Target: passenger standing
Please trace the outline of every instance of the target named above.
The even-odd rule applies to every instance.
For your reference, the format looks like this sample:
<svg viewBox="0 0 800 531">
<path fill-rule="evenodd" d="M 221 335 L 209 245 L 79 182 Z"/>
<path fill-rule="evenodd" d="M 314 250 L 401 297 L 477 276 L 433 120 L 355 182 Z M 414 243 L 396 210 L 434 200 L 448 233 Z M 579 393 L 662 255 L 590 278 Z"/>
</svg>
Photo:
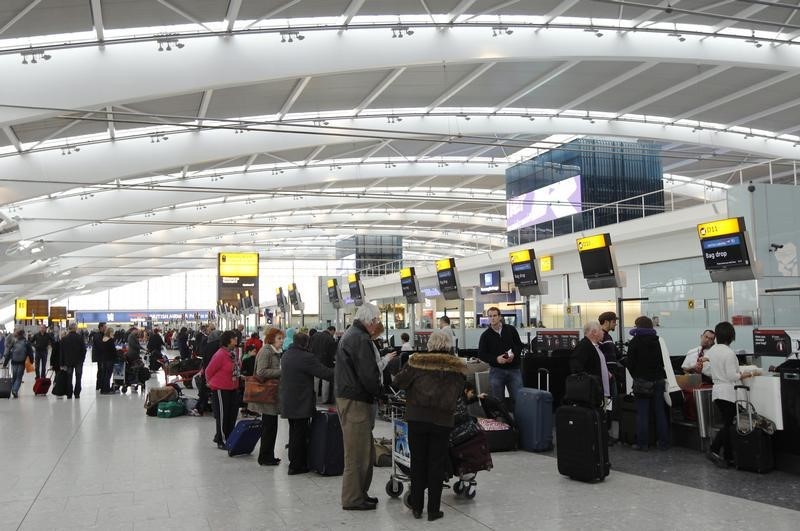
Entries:
<svg viewBox="0 0 800 531">
<path fill-rule="evenodd" d="M 445 479 L 449 457 L 448 445 L 450 432 L 453 427 L 456 403 L 465 388 L 467 369 L 462 359 L 452 355 L 453 335 L 445 330 L 433 331 L 428 341 L 428 353 L 417 353 L 411 356 L 407 365 L 394 379 L 393 383 L 401 389 L 406 389 L 406 415 L 411 455 L 411 487 L 409 503 L 415 518 L 421 518 L 425 498 L 424 490 L 428 490 L 428 521 L 434 521 L 444 516 L 440 508 L 442 485 Z"/>
<path fill-rule="evenodd" d="M 308 444 L 310 433 L 310 421 L 315 411 L 314 376 L 328 381 L 333 378 L 333 370 L 321 364 L 309 349 L 310 338 L 306 333 L 298 332 L 291 347 L 281 356 L 281 382 L 280 391 L 281 417 L 288 419 L 290 428 L 289 439 L 289 476 L 308 472 Z"/>
<path fill-rule="evenodd" d="M 32 338 L 32 342 L 35 355 L 35 370 L 36 378 L 45 378 L 47 369 L 48 349 L 52 349 L 55 340 L 52 334 L 47 329 L 46 325 L 41 325 L 39 330 Z"/>
<path fill-rule="evenodd" d="M 376 360 L 379 355 L 372 340 L 382 328 L 378 306 L 366 302 L 357 310 L 354 321 L 341 338 L 337 349 L 334 380 L 336 403 L 342 426 L 344 441 L 345 465 L 342 483 L 342 505 L 344 510 L 374 510 L 378 500 L 367 493 L 371 484 L 375 455 L 372 432 L 375 420 L 375 403 L 381 392 L 381 377 Z"/>
<path fill-rule="evenodd" d="M 710 370 L 713 381 L 712 399 L 721 415 L 722 427 L 717 433 L 709 449 L 708 458 L 718 466 L 725 468 L 733 461 L 732 440 L 733 421 L 736 415 L 736 395 L 735 386 L 740 385 L 742 379 L 750 378 L 753 374 L 748 371 L 740 371 L 738 360 L 730 346 L 735 339 L 735 330 L 732 324 L 728 322 L 719 322 L 715 328 L 716 344 L 708 350 L 707 355 L 710 361 Z M 720 453 L 724 447 L 724 453 Z"/>
<path fill-rule="evenodd" d="M 330 326 L 326 330 L 317 333 L 311 336 L 311 350 L 319 361 L 325 366 L 331 368 L 335 367 L 336 346 L 337 348 L 336 340 L 334 336 L 336 330 L 334 326 Z M 318 395 L 322 397 L 322 402 L 328 404 L 333 402 L 333 385 L 329 382 L 319 379 L 316 387 Z"/>
<path fill-rule="evenodd" d="M 92 347 L 97 350 L 97 355 L 98 363 L 101 368 L 100 392 L 104 395 L 109 394 L 115 394 L 118 392 L 112 389 L 111 384 L 111 380 L 113 373 L 113 367 L 117 357 L 117 351 L 114 339 L 114 331 L 112 327 L 105 327 L 103 335 L 99 343 Z"/>
<path fill-rule="evenodd" d="M 504 323 L 499 308 L 491 307 L 485 312 L 490 320 L 490 325 L 481 335 L 479 340 L 478 357 L 490 365 L 489 373 L 490 385 L 492 395 L 501 400 L 505 397 L 505 390 L 508 389 L 509 395 L 513 401 L 518 391 L 523 387 L 521 368 L 521 354 L 523 346 L 516 328 Z"/>
<path fill-rule="evenodd" d="M 33 362 L 34 358 L 33 348 L 26 339 L 24 330 L 19 329 L 15 334 L 13 341 L 9 341 L 7 350 L 5 353 L 3 368 L 7 368 L 10 361 L 11 364 L 12 376 L 12 386 L 11 391 L 14 398 L 18 398 L 18 394 L 21 386 L 24 372 L 26 358 Z"/>
<path fill-rule="evenodd" d="M 100 344 L 104 336 L 106 326 L 106 322 L 99 322 L 97 331 L 93 332 L 91 339 L 91 359 L 92 363 L 96 363 L 96 391 L 102 390 L 101 383 L 103 379 L 103 373 L 102 375 L 103 366 L 100 360 L 100 351 L 101 347 Z"/>
<path fill-rule="evenodd" d="M 66 336 L 62 338 L 60 348 L 60 354 L 62 369 L 66 371 L 68 380 L 67 398 L 70 399 L 74 396 L 78 400 L 82 389 L 82 373 L 87 349 L 86 344 L 82 335 L 77 333 L 77 324 L 73 323 L 68 326 L 69 331 Z M 72 382 L 73 374 L 75 378 L 74 387 Z"/>
<path fill-rule="evenodd" d="M 263 427 L 258 458 L 258 463 L 262 466 L 276 466 L 282 461 L 275 457 L 275 444 L 278 427 L 278 415 L 280 411 L 280 400 L 275 404 L 251 403 L 249 408 L 261 414 Z M 264 379 L 281 379 L 281 367 L 280 363 L 281 347 L 284 337 L 283 333 L 277 328 L 270 328 L 265 337 L 265 342 L 256 356 L 255 367 L 255 376 Z"/>
<path fill-rule="evenodd" d="M 589 321 L 584 326 L 584 336 L 577 344 L 571 356 L 570 363 L 570 368 L 572 373 L 577 373 L 584 372 L 596 378 L 601 385 L 603 391 L 603 395 L 607 400 L 610 396 L 610 382 L 605 357 L 599 345 L 603 337 L 603 331 L 598 321 Z"/>
<path fill-rule="evenodd" d="M 238 416 L 237 412 L 239 400 L 238 391 L 240 376 L 238 362 L 236 355 L 236 337 L 234 331 L 225 331 L 220 338 L 220 347 L 213 356 L 205 371 L 206 383 L 211 393 L 216 425 L 216 433 L 213 440 L 219 449 L 226 449 L 227 440 L 235 425 Z"/>
<path fill-rule="evenodd" d="M 202 357 L 202 368 L 198 382 L 198 401 L 194 409 L 188 413 L 192 416 L 202 416 L 207 409 L 209 397 L 209 390 L 206 383 L 205 370 L 210 362 L 215 352 L 219 349 L 221 334 L 214 323 L 209 323 L 208 328 L 209 334 L 204 343 L 201 351 Z"/>
<path fill-rule="evenodd" d="M 651 396 L 636 395 L 637 416 L 636 421 L 637 432 L 635 450 L 647 451 L 649 444 L 649 423 L 651 406 L 655 409 L 656 428 L 658 439 L 657 447 L 661 450 L 669 449 L 668 421 L 666 414 L 664 396 L 666 385 L 666 375 L 659 338 L 653 327 L 652 320 L 645 316 L 639 316 L 635 321 L 635 328 L 629 331 L 633 337 L 629 344 L 625 364 L 634 379 L 653 384 Z"/>
<path fill-rule="evenodd" d="M 188 331 L 186 327 L 182 327 L 178 334 L 177 341 L 178 345 L 179 355 L 182 360 L 187 360 L 191 358 L 191 351 L 189 345 L 189 336 Z"/>
</svg>

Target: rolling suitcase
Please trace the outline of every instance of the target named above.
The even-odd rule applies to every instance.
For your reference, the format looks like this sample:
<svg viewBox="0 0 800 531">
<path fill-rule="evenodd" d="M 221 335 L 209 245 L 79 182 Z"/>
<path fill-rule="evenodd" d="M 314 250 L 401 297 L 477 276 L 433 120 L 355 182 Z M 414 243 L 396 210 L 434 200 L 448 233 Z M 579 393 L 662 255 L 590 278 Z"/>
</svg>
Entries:
<svg viewBox="0 0 800 531">
<path fill-rule="evenodd" d="M 551 392 L 530 388 L 523 388 L 517 393 L 514 410 L 514 417 L 519 434 L 519 445 L 521 449 L 533 452 L 547 451 L 552 449 L 553 413 L 553 398 Z"/>
<path fill-rule="evenodd" d="M 40 378 L 36 378 L 33 386 L 33 390 L 35 395 L 46 395 L 50 388 L 52 381 L 49 375 L 51 371 L 48 371 L 47 376 Z"/>
<path fill-rule="evenodd" d="M 516 430 L 507 423 L 500 420 L 487 418 L 478 418 L 478 424 L 482 429 L 489 447 L 490 452 L 512 451 L 517 449 L 518 441 L 518 435 Z"/>
<path fill-rule="evenodd" d="M 460 476 L 484 470 L 491 470 L 493 466 L 489 445 L 484 432 L 478 432 L 475 436 L 457 445 L 450 448 L 450 455 L 454 474 Z"/>
<path fill-rule="evenodd" d="M 774 457 L 772 436 L 753 424 L 754 407 L 749 399 L 749 386 L 735 386 L 735 390 L 743 389 L 747 392 L 745 400 L 736 400 L 737 412 L 735 419 L 735 428 L 731 437 L 734 459 L 734 465 L 736 469 L 765 473 L 771 471 L 774 467 Z"/>
<path fill-rule="evenodd" d="M 558 472 L 575 480 L 590 482 L 602 481 L 609 473 L 610 465 L 608 454 L 608 436 L 601 411 L 595 409 L 578 406 L 562 406 L 556 412 L 556 436 L 557 444 L 556 449 Z"/>
<path fill-rule="evenodd" d="M 226 446 L 228 451 L 228 455 L 232 457 L 240 455 L 251 454 L 261 437 L 263 428 L 261 419 L 246 419 L 238 422 L 228 438 Z"/>
<path fill-rule="evenodd" d="M 13 380 L 8 369 L 4 368 L 5 369 L 0 369 L 0 399 L 3 398 L 7 399 L 11 397 L 11 393 L 12 385 Z"/>
<path fill-rule="evenodd" d="M 339 417 L 336 412 L 326 411 L 317 411 L 312 419 L 308 462 L 309 468 L 322 475 L 331 476 L 342 475 L 344 470 L 344 452 L 343 435 Z"/>
</svg>

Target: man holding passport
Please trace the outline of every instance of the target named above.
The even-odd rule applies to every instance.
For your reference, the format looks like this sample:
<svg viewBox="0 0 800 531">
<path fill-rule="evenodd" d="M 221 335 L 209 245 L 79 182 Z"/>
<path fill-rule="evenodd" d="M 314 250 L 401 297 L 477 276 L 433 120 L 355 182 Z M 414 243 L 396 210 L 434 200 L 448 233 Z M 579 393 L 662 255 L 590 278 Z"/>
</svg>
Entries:
<svg viewBox="0 0 800 531">
<path fill-rule="evenodd" d="M 501 400 L 504 398 L 506 388 L 512 400 L 516 399 L 516 394 L 523 386 L 520 358 L 523 346 L 517 331 L 513 326 L 504 323 L 498 307 L 491 307 L 486 311 L 486 315 L 490 320 L 490 326 L 482 334 L 479 341 L 478 354 L 479 358 L 490 365 L 489 377 L 492 395 Z"/>
</svg>

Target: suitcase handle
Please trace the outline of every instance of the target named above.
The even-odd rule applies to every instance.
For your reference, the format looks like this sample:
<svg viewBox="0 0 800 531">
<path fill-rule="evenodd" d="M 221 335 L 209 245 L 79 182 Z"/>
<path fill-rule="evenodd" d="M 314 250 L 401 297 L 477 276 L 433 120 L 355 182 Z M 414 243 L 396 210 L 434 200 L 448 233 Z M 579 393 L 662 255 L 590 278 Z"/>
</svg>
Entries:
<svg viewBox="0 0 800 531">
<path fill-rule="evenodd" d="M 539 368 L 537 371 L 537 383 L 538 387 L 542 390 L 550 391 L 549 379 L 550 375 L 550 371 L 545 368 Z M 545 382 L 546 388 L 541 388 L 541 377 L 543 372 L 545 375 Z"/>
</svg>

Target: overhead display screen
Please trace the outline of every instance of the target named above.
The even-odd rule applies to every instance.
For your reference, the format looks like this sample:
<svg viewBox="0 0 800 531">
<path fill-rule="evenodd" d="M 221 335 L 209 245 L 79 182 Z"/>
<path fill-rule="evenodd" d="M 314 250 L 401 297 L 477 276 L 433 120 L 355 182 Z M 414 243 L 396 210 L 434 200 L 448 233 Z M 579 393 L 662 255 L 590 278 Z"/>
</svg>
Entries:
<svg viewBox="0 0 800 531">
<path fill-rule="evenodd" d="M 278 287 L 276 290 L 276 299 L 278 308 L 282 312 L 286 312 L 287 306 L 285 297 L 283 291 L 282 287 Z"/>
<path fill-rule="evenodd" d="M 460 298 L 459 290 L 455 267 L 455 261 L 452 257 L 447 259 L 439 260 L 436 263 L 438 285 L 443 297 L 447 300 L 456 300 Z"/>
<path fill-rule="evenodd" d="M 403 295 L 409 303 L 415 303 L 419 302 L 419 289 L 414 267 L 400 269 L 400 278 L 402 293 Z"/>
<path fill-rule="evenodd" d="M 500 292 L 501 286 L 501 273 L 498 269 L 497 271 L 484 272 L 479 274 L 480 292 L 483 294 Z"/>
<path fill-rule="evenodd" d="M 515 285 L 519 288 L 524 288 L 537 285 L 539 281 L 537 275 L 534 265 L 536 258 L 535 253 L 531 250 L 523 250 L 510 253 L 510 258 L 512 273 Z"/>
<path fill-rule="evenodd" d="M 507 201 L 507 231 L 512 231 L 582 212 L 581 176 L 578 175 L 512 198 Z"/>
<path fill-rule="evenodd" d="M 348 276 L 348 285 L 351 298 L 355 306 L 359 306 L 363 305 L 364 299 L 364 295 L 363 286 L 361 285 L 360 276 L 358 273 L 353 273 Z"/>
<path fill-rule="evenodd" d="M 246 297 L 252 296 L 252 302 L 254 306 L 258 306 L 259 260 L 259 253 L 254 253 L 218 252 L 218 272 L 217 299 L 234 307 L 239 307 L 244 303 L 240 302 Z"/>
<path fill-rule="evenodd" d="M 590 279 L 593 278 L 615 276 L 614 264 L 610 247 L 610 236 L 607 234 L 600 234 L 583 238 L 577 239 L 577 246 L 584 278 Z"/>
<path fill-rule="evenodd" d="M 327 287 L 328 297 L 329 301 L 335 309 L 339 309 L 342 303 L 340 291 L 338 285 L 338 281 L 335 279 L 327 279 Z"/>
<path fill-rule="evenodd" d="M 701 241 L 702 246 L 704 263 L 706 269 L 725 269 L 735 267 L 750 266 L 750 261 L 746 245 L 744 243 L 744 238 L 738 234 L 736 235 L 705 239 Z"/>
</svg>

